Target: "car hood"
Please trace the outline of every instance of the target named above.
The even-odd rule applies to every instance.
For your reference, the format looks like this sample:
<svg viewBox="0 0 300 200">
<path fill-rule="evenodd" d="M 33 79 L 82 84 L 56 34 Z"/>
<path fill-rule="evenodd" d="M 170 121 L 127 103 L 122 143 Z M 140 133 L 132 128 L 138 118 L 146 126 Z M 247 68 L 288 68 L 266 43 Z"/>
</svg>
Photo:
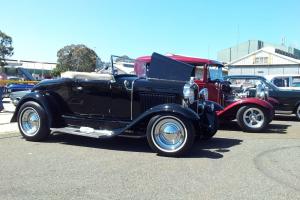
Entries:
<svg viewBox="0 0 300 200">
<path fill-rule="evenodd" d="M 147 77 L 150 78 L 180 81 L 189 81 L 192 75 L 193 70 L 194 66 L 178 61 L 175 60 L 171 58 L 161 55 L 157 53 L 153 53 L 152 55 L 150 64 L 147 70 Z"/>
</svg>

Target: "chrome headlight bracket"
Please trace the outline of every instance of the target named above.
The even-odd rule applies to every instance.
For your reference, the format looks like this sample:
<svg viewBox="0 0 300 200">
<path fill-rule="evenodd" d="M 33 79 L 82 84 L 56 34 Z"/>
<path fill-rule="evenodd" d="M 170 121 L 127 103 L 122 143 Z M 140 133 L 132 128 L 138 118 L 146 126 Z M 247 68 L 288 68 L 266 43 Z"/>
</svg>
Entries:
<svg viewBox="0 0 300 200">
<path fill-rule="evenodd" d="M 204 89 L 201 89 L 198 95 L 199 100 L 206 101 L 208 100 L 208 89 L 206 88 L 202 88 Z"/>
<path fill-rule="evenodd" d="M 189 104 L 193 104 L 195 101 L 195 86 L 194 77 L 191 77 L 190 81 L 184 85 L 183 90 L 183 96 L 185 101 Z"/>
</svg>

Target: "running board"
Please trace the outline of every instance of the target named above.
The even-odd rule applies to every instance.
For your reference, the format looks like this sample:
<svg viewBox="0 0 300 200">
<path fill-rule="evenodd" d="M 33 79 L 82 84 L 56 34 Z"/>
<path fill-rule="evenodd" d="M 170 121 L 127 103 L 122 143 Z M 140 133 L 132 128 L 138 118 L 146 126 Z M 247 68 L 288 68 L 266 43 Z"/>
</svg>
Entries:
<svg viewBox="0 0 300 200">
<path fill-rule="evenodd" d="M 101 130 L 95 129 L 88 127 L 82 127 L 78 128 L 72 127 L 65 127 L 61 128 L 51 128 L 50 130 L 53 132 L 57 132 L 69 134 L 83 136 L 95 138 L 107 138 L 115 136 L 119 134 L 120 132 L 121 131 L 107 130 Z"/>
<path fill-rule="evenodd" d="M 275 114 L 293 114 L 293 111 L 287 111 L 275 110 Z"/>
</svg>

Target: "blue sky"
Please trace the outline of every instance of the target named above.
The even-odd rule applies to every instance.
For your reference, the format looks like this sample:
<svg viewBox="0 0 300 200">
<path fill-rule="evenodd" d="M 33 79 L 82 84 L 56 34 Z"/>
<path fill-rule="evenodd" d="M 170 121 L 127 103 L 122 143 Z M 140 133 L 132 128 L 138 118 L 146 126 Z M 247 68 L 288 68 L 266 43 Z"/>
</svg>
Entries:
<svg viewBox="0 0 300 200">
<path fill-rule="evenodd" d="M 111 54 L 120 55 L 126 54 L 133 58 L 150 54 L 155 51 L 161 53 L 172 53 L 217 59 L 217 51 L 249 39 L 257 39 L 280 44 L 282 36 L 286 38 L 287 43 L 300 48 L 300 0 L 287 0 L 283 1 L 275 0 L 266 1 L 256 0 L 247 1 L 185 0 L 67 0 L 0 0 L 0 30 L 13 37 L 13 44 L 15 48 L 15 54 L 12 58 L 54 62 L 57 60 L 56 54 L 59 49 L 66 45 L 73 44 L 84 44 L 95 50 L 102 60 L 108 61 Z"/>
</svg>

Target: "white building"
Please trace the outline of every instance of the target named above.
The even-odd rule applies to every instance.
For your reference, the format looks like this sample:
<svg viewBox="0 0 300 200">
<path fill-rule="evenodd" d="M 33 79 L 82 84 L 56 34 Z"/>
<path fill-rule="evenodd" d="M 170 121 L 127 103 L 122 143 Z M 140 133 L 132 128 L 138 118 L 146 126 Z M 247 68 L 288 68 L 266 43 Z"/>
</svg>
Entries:
<svg viewBox="0 0 300 200">
<path fill-rule="evenodd" d="M 227 64 L 229 72 L 229 75 L 273 75 L 296 74 L 300 74 L 300 60 L 284 55 L 277 49 L 273 47 L 265 47 L 251 53 L 245 56 L 231 62 Z"/>
<path fill-rule="evenodd" d="M 56 63 L 46 62 L 37 61 L 19 60 L 11 59 L 7 59 L 5 60 L 7 64 L 5 67 L 6 73 L 10 75 L 14 75 L 15 71 L 14 69 L 19 67 L 27 69 L 35 78 L 43 78 L 48 75 L 49 75 L 51 70 L 52 70 L 56 67 Z"/>
</svg>

